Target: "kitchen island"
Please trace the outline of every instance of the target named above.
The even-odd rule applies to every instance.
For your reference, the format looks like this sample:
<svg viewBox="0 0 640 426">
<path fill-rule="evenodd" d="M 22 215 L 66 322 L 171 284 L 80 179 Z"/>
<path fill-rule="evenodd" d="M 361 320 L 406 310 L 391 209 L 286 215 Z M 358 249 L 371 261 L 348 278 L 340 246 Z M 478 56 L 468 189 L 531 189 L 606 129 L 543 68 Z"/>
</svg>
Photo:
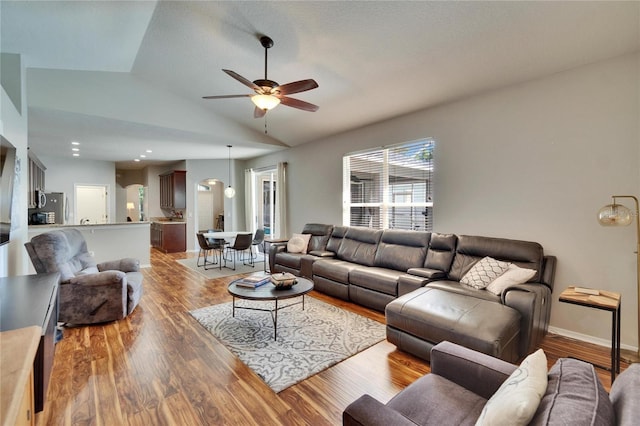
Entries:
<svg viewBox="0 0 640 426">
<path fill-rule="evenodd" d="M 42 233 L 64 228 L 74 228 L 79 230 L 83 235 L 87 243 L 88 250 L 92 252 L 97 262 L 101 262 L 129 257 L 139 259 L 141 267 L 150 267 L 150 222 L 122 222 L 116 223 L 77 225 L 30 225 L 28 229 L 29 239 Z M 35 273 L 33 266 L 29 265 L 31 273 Z"/>
</svg>

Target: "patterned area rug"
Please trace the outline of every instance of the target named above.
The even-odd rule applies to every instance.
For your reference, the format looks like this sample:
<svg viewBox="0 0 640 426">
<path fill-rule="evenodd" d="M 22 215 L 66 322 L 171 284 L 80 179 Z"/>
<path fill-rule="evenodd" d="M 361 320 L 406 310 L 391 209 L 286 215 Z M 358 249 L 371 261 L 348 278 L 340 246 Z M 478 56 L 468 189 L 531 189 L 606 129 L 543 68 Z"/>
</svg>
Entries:
<svg viewBox="0 0 640 426">
<path fill-rule="evenodd" d="M 385 325 L 307 296 L 305 300 L 305 309 L 299 304 L 278 311 L 277 341 L 274 341 L 274 331 L 271 313 L 265 312 L 236 309 L 236 316 L 232 318 L 232 303 L 226 303 L 190 311 L 191 315 L 242 361 L 255 372 L 277 393 L 385 339 Z M 236 300 L 236 306 L 258 307 L 272 309 L 275 302 L 263 302 Z M 280 303 L 289 304 L 300 299 L 291 299 Z"/>
</svg>

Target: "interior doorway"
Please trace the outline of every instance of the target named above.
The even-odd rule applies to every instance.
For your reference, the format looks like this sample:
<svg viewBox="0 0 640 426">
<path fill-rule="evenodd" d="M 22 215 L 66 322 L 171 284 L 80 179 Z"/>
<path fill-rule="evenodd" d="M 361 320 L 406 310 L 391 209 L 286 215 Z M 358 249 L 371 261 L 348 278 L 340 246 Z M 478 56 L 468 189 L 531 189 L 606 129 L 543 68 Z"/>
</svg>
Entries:
<svg viewBox="0 0 640 426">
<path fill-rule="evenodd" d="M 108 209 L 108 185 L 80 185 L 76 184 L 74 187 L 75 197 L 75 224 L 103 224 L 109 222 Z"/>
<path fill-rule="evenodd" d="M 224 230 L 224 185 L 222 181 L 212 178 L 201 181 L 197 186 L 197 229 L 202 230 L 217 229 Z"/>
</svg>

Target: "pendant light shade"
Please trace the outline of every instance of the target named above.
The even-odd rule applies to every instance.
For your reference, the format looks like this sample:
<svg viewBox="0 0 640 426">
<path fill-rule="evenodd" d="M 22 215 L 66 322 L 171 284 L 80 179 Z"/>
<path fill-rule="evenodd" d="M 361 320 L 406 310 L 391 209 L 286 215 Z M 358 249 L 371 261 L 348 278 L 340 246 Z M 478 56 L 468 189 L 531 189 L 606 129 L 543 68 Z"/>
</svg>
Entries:
<svg viewBox="0 0 640 426">
<path fill-rule="evenodd" d="M 228 183 L 229 185 L 224 191 L 225 196 L 228 198 L 233 198 L 235 195 L 235 190 L 231 185 L 231 163 L 230 150 L 232 146 L 231 145 L 227 145 L 227 146 L 229 150 L 228 163 L 229 175 L 229 179 Z"/>
</svg>

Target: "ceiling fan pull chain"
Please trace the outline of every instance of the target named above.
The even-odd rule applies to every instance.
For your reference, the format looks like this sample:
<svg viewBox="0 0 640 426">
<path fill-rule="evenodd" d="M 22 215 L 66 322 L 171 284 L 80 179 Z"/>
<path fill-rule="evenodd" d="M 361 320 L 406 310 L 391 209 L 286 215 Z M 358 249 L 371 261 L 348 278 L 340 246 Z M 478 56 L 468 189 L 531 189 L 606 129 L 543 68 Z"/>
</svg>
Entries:
<svg viewBox="0 0 640 426">
<path fill-rule="evenodd" d="M 266 135 L 267 133 L 267 116 L 265 113 L 264 120 L 264 125 L 265 129 L 264 131 Z"/>
</svg>

